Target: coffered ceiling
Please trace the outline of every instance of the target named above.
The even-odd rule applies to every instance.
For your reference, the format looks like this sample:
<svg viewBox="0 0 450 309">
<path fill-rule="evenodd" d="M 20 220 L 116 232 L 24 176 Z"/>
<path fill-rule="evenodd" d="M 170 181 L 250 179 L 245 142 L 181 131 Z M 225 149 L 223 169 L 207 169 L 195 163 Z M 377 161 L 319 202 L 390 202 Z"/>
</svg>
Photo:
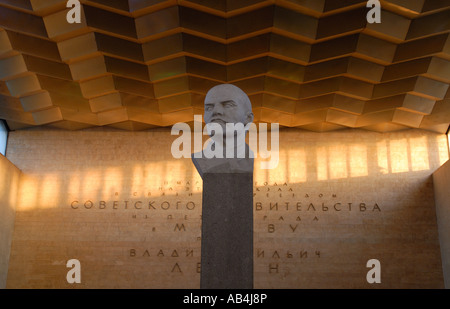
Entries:
<svg viewBox="0 0 450 309">
<path fill-rule="evenodd" d="M 193 122 L 193 114 L 203 114 L 203 100 L 208 88 L 220 83 L 233 83 L 248 93 L 252 102 L 256 122 L 277 122 L 286 127 L 294 127 L 321 132 L 347 128 L 359 128 L 382 132 L 411 128 L 418 128 L 445 133 L 450 123 L 450 0 L 381 0 L 381 23 L 367 23 L 367 1 L 352 0 L 82 0 L 81 24 L 68 24 L 66 0 L 0 0 L 0 119 L 5 119 L 12 130 L 38 126 L 50 126 L 73 130 L 101 126 L 133 130 L 170 126 L 177 122 Z"/>
</svg>

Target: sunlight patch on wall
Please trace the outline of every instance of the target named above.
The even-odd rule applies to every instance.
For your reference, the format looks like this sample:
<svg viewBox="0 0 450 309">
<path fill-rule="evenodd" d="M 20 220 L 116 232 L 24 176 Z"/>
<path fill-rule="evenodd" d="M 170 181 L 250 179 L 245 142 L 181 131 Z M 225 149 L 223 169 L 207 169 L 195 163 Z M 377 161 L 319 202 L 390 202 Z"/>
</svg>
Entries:
<svg viewBox="0 0 450 309">
<path fill-rule="evenodd" d="M 361 144 L 358 144 L 354 145 L 350 145 L 348 149 L 350 156 L 350 176 L 353 177 L 357 177 L 368 176 L 368 172 L 367 151 L 367 146 Z"/>
<path fill-rule="evenodd" d="M 290 183 L 297 183 L 306 182 L 307 178 L 307 170 L 306 157 L 306 153 L 304 147 L 299 149 L 292 149 L 288 150 L 288 159 L 289 165 L 285 168 L 287 171 L 287 178 Z"/>
<path fill-rule="evenodd" d="M 39 180 L 34 176 L 22 175 L 21 180 L 21 187 L 19 197 L 19 202 L 17 206 L 17 210 L 24 210 L 22 211 L 30 210 L 37 207 L 37 202 L 39 186 Z"/>
<path fill-rule="evenodd" d="M 58 207 L 58 203 L 60 191 L 61 182 L 59 176 L 55 174 L 46 174 L 40 181 L 40 189 L 38 193 L 39 199 L 39 208 L 42 209 L 54 208 Z"/>
<path fill-rule="evenodd" d="M 389 150 L 391 167 L 391 173 L 398 173 L 405 172 L 409 170 L 408 157 L 408 147 L 406 139 L 399 139 L 395 140 L 391 140 L 389 144 L 390 144 Z"/>
<path fill-rule="evenodd" d="M 329 167 L 330 179 L 334 179 L 345 178 L 348 176 L 347 171 L 347 147 L 344 145 L 333 145 L 328 148 L 329 160 Z"/>
<path fill-rule="evenodd" d="M 328 178 L 328 155 L 326 147 L 317 147 L 316 161 L 317 175 L 317 179 L 320 180 L 327 180 Z"/>
<path fill-rule="evenodd" d="M 443 165 L 449 158 L 449 150 L 447 142 L 447 136 L 445 135 L 438 135 L 440 136 L 436 136 L 437 141 L 436 142 L 439 148 L 439 159 L 440 165 Z"/>
<path fill-rule="evenodd" d="M 429 169 L 429 165 L 428 148 L 427 139 L 424 135 L 423 137 L 418 137 L 409 139 L 411 155 L 411 166 L 413 171 L 418 171 L 425 170 Z"/>
<path fill-rule="evenodd" d="M 387 143 L 385 139 L 376 143 L 377 154 L 378 172 L 382 174 L 386 174 L 389 173 L 389 163 Z"/>
<path fill-rule="evenodd" d="M 102 196 L 103 199 L 107 199 L 110 198 L 115 195 L 116 192 L 121 192 L 122 188 L 122 184 L 123 174 L 118 166 L 114 168 L 107 168 L 104 173 L 103 180 L 103 186 L 101 190 Z"/>
</svg>

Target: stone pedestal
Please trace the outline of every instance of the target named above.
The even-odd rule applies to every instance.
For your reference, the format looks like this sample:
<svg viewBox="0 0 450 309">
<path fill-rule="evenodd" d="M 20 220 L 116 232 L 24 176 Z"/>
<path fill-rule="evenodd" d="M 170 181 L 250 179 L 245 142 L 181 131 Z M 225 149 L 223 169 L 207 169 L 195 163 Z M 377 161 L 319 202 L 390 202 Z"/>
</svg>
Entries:
<svg viewBox="0 0 450 309">
<path fill-rule="evenodd" d="M 204 173 L 203 179 L 202 224 L 201 263 L 201 278 L 200 285 L 202 289 L 253 289 L 253 173 Z"/>
</svg>

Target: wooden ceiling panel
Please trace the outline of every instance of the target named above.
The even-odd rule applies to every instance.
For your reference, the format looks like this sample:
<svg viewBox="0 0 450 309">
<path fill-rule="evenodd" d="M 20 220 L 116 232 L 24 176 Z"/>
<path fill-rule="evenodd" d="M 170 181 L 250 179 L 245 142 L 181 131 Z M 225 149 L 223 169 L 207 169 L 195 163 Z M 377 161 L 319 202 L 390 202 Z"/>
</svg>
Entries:
<svg viewBox="0 0 450 309">
<path fill-rule="evenodd" d="M 66 19 L 68 9 L 64 0 L 0 0 L 0 117 L 17 130 L 33 126 L 51 126 L 62 129 L 77 130 L 94 126 L 108 126 L 125 130 L 142 130 L 171 125 L 179 121 L 192 122 L 194 113 L 202 113 L 205 93 L 216 84 L 231 82 L 246 91 L 252 100 L 256 122 L 278 122 L 281 126 L 294 127 L 320 132 L 349 128 L 359 128 L 381 132 L 415 128 L 444 133 L 450 124 L 450 2 L 442 0 L 381 0 L 381 23 L 367 23 L 366 16 L 368 9 L 364 0 L 226 0 L 215 1 L 191 0 L 82 0 L 80 24 L 69 24 Z"/>
</svg>

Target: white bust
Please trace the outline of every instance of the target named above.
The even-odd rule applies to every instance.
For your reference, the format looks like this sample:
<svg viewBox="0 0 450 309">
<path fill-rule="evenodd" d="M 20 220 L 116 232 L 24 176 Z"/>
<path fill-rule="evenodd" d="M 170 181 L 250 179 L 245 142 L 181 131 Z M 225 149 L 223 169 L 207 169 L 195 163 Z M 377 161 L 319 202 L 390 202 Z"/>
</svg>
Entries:
<svg viewBox="0 0 450 309">
<path fill-rule="evenodd" d="M 250 100 L 244 91 L 234 85 L 228 84 L 222 84 L 214 87 L 209 90 L 205 98 L 205 104 L 204 119 L 206 124 L 213 123 L 219 124 L 222 128 L 224 136 L 222 140 L 223 144 L 222 147 L 225 153 L 227 140 L 226 136 L 226 123 L 242 123 L 244 126 L 252 122 L 254 117 Z M 199 173 L 202 178 L 205 173 L 253 173 L 253 165 L 254 161 L 251 149 L 245 143 L 245 158 L 237 158 L 236 155 L 232 158 L 226 158 L 225 154 L 222 158 L 207 158 L 203 155 L 199 158 L 195 158 L 196 154 L 192 154 L 192 160 Z M 236 153 L 237 142 L 235 139 L 234 146 L 234 153 Z M 210 147 L 214 148 L 215 144 Z"/>
</svg>

